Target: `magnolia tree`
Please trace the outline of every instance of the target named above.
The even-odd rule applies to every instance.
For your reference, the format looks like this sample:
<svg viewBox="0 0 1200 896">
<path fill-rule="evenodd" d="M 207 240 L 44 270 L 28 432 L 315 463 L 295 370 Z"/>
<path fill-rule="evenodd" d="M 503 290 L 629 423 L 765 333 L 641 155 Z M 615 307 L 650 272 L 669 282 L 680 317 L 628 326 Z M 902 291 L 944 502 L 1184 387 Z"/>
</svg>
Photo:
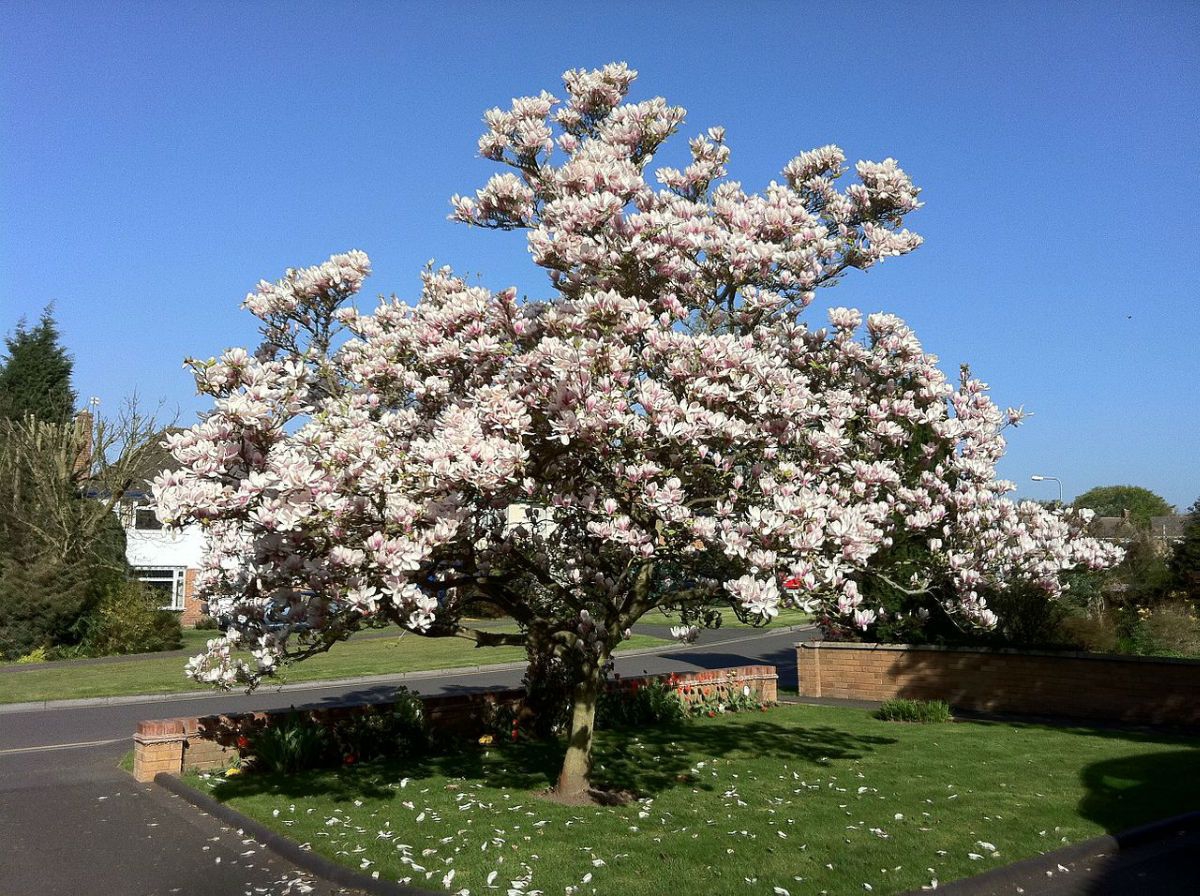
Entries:
<svg viewBox="0 0 1200 896">
<path fill-rule="evenodd" d="M 1056 595 L 1064 569 L 1112 563 L 1112 553 L 1065 516 L 1003 497 L 1014 486 L 995 477 L 1004 428 L 1021 414 L 1000 412 L 970 375 L 951 385 L 901 319 L 834 308 L 824 330 L 800 322 L 818 287 L 919 246 L 902 219 L 918 206 L 918 191 L 894 160 L 856 164 L 857 181 L 840 190 L 845 155 L 832 145 L 801 154 L 759 195 L 725 179 L 729 151 L 719 127 L 691 140 L 688 166 L 651 168 L 653 157 L 684 121 L 684 111 L 661 100 L 624 101 L 635 72 L 620 64 L 564 74 L 565 100 L 543 93 L 488 112 L 480 153 L 506 167 L 472 197 L 453 198 L 453 218 L 478 227 L 526 230 L 533 261 L 548 270 L 553 297 L 536 301 L 467 284 L 446 268 L 426 270 L 418 301 L 385 300 L 370 314 L 348 305 L 371 270 L 358 250 L 257 286 L 244 305 L 263 322 L 264 343 L 254 355 L 238 348 L 192 367 L 214 410 L 169 443 L 182 468 L 156 480 L 162 518 L 205 525 L 211 545 L 200 588 L 228 629 L 188 666 L 194 677 L 225 686 L 254 682 L 283 663 L 322 651 L 361 627 L 388 621 L 420 634 L 519 644 L 566 669 L 573 695 L 568 747 L 557 789 L 566 796 L 587 790 L 595 704 L 612 651 L 644 614 L 657 608 L 682 612 L 678 636 L 691 639 L 705 608 L 724 602 L 744 617 L 768 620 L 784 605 L 800 606 L 869 633 L 881 610 L 865 596 L 880 576 L 962 626 L 995 626 L 985 594 L 1020 582 Z M 473 630 L 462 620 L 483 602 L 502 608 L 520 627 L 515 635 Z M 901 539 L 922 542 L 922 561 L 902 573 L 876 559 Z"/>
</svg>

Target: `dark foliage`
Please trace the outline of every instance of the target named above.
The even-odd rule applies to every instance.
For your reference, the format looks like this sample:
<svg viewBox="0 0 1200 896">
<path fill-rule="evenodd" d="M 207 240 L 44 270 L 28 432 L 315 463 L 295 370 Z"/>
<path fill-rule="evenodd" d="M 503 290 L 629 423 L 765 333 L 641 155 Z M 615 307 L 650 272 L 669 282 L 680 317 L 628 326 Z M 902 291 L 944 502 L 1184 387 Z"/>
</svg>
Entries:
<svg viewBox="0 0 1200 896">
<path fill-rule="evenodd" d="M 363 707 L 352 714 L 333 722 L 319 721 L 302 712 L 270 717 L 267 723 L 236 737 L 235 743 L 242 758 L 253 771 L 269 774 L 288 774 L 304 770 L 355 764 L 366 761 L 389 760 L 413 760 L 426 754 L 431 742 L 423 701 L 405 688 L 399 688 L 392 703 Z"/>
<path fill-rule="evenodd" d="M 1148 526 L 1152 517 L 1168 515 L 1173 512 L 1173 507 L 1160 496 L 1145 488 L 1129 485 L 1113 485 L 1093 488 L 1077 497 L 1072 503 L 1072 507 L 1091 509 L 1099 516 L 1110 517 L 1121 517 L 1127 512 L 1132 520 L 1139 525 Z"/>
<path fill-rule="evenodd" d="M 71 386 L 73 362 L 59 341 L 59 333 L 50 308 L 46 308 L 37 326 L 28 329 L 24 321 L 19 322 L 14 334 L 5 338 L 7 354 L 0 362 L 0 418 L 19 420 L 29 416 L 50 423 L 65 423 L 73 416 L 76 396 Z"/>
<path fill-rule="evenodd" d="M 0 656 L 11 659 L 40 648 L 78 647 L 88 634 L 90 617 L 105 595 L 122 587 L 125 580 L 125 536 L 118 520 L 114 516 L 105 521 L 99 535 L 92 543 L 89 551 L 66 557 L 45 549 L 31 533 L 0 525 Z"/>
<path fill-rule="evenodd" d="M 596 714 L 596 725 L 600 728 L 628 728 L 678 724 L 688 717 L 689 711 L 672 686 L 662 681 L 652 680 L 647 682 L 634 682 L 627 685 L 621 683 L 602 692 L 598 700 Z"/>
<path fill-rule="evenodd" d="M 178 613 L 160 608 L 161 599 L 159 595 L 147 589 L 138 582 L 126 580 L 108 590 L 93 612 L 87 618 L 86 633 L 82 646 L 84 652 L 92 656 L 145 653 L 180 649 L 183 645 L 181 628 Z"/>
<path fill-rule="evenodd" d="M 1175 545 L 1169 563 L 1169 570 L 1172 587 L 1183 593 L 1189 600 L 1200 601 L 1200 498 L 1189 509 L 1182 540 Z"/>
</svg>

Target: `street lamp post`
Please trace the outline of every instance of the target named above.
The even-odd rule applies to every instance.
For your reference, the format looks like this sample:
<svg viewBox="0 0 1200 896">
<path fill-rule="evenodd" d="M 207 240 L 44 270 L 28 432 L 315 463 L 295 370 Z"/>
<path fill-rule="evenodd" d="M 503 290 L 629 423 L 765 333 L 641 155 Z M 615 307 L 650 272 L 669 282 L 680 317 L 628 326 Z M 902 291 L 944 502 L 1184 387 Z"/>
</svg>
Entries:
<svg viewBox="0 0 1200 896">
<path fill-rule="evenodd" d="M 91 396 L 88 400 L 88 427 L 86 453 L 87 475 L 91 476 L 96 471 L 96 457 L 98 425 L 98 409 L 102 400 L 97 396 Z"/>
<path fill-rule="evenodd" d="M 1052 481 L 1056 482 L 1058 489 L 1058 503 L 1060 507 L 1063 506 L 1062 493 L 1062 483 L 1057 477 L 1038 475 L 1031 476 L 1031 480 L 1039 482 L 1044 481 Z"/>
</svg>

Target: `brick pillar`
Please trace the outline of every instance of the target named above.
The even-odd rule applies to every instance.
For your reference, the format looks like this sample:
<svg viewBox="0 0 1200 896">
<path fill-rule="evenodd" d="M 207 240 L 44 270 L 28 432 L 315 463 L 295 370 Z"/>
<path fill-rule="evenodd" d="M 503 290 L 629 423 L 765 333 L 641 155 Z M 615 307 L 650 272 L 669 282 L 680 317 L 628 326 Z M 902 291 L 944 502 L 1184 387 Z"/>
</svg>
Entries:
<svg viewBox="0 0 1200 896">
<path fill-rule="evenodd" d="M 184 581 L 184 607 L 181 618 L 181 625 L 188 627 L 194 627 L 203 616 L 201 603 L 195 596 L 195 581 L 197 573 L 196 569 L 189 568 L 185 570 Z"/>
<path fill-rule="evenodd" d="M 134 736 L 134 778 L 142 782 L 150 782 L 160 772 L 181 774 L 186 738 L 182 719 L 161 720 L 141 721 Z"/>
<path fill-rule="evenodd" d="M 774 670 L 774 667 L 763 667 L 764 671 L 759 680 L 759 697 L 762 702 L 768 704 L 774 704 L 778 702 L 777 691 L 777 681 L 778 677 Z"/>
<path fill-rule="evenodd" d="M 813 697 L 822 697 L 820 658 L 820 642 L 803 642 L 796 645 L 797 657 L 798 691 L 800 696 Z"/>
</svg>

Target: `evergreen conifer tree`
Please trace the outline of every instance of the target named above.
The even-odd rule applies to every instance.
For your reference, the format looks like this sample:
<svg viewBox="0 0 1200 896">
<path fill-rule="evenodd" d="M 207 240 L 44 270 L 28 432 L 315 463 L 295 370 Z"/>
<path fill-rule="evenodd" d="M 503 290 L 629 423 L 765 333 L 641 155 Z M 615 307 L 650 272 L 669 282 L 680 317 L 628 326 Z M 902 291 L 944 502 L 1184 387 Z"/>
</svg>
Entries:
<svg viewBox="0 0 1200 896">
<path fill-rule="evenodd" d="M 0 417 L 15 420 L 31 415 L 37 419 L 52 423 L 66 423 L 74 413 L 76 396 L 71 384 L 73 361 L 60 342 L 60 335 L 50 307 L 46 307 L 36 327 L 28 328 L 24 320 L 18 323 L 14 334 L 5 338 L 7 355 L 0 360 Z"/>
<path fill-rule="evenodd" d="M 135 461 L 143 454 L 153 428 L 136 416 L 112 433 L 112 424 L 74 416 L 76 395 L 71 384 L 73 361 L 62 344 L 52 310 L 48 307 L 33 328 L 21 322 L 6 340 L 7 356 L 0 356 L 0 658 L 16 657 L 40 647 L 61 647 L 79 644 L 87 636 L 93 612 L 101 600 L 126 579 L 124 532 L 116 515 L 110 511 L 132 481 L 137 480 Z"/>
</svg>

